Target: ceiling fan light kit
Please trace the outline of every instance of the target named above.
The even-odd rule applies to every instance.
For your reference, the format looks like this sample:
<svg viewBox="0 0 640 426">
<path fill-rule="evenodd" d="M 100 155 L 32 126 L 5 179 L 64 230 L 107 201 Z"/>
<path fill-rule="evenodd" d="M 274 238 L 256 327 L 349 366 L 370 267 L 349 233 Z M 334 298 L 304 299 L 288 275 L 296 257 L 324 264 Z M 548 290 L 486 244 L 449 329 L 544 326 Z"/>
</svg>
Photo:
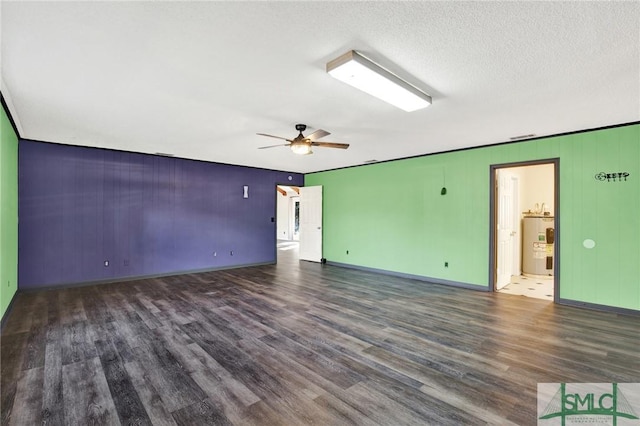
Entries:
<svg viewBox="0 0 640 426">
<path fill-rule="evenodd" d="M 302 143 L 298 142 L 293 142 L 290 147 L 292 151 L 296 154 L 301 155 L 305 155 L 312 154 L 311 145 L 303 142 Z"/>
<path fill-rule="evenodd" d="M 327 63 L 326 70 L 331 76 L 403 110 L 409 112 L 425 108 L 432 104 L 432 97 L 394 74 L 355 51 L 352 50 Z"/>
</svg>

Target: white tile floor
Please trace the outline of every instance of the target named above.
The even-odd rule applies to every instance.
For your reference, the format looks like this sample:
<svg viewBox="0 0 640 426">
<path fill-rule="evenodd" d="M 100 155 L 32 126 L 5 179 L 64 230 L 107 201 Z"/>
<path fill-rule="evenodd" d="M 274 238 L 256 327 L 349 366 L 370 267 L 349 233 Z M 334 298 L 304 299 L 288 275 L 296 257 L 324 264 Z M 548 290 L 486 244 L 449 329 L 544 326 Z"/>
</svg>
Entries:
<svg viewBox="0 0 640 426">
<path fill-rule="evenodd" d="M 510 284 L 509 284 L 502 288 L 499 292 L 516 295 L 521 295 L 534 298 L 549 300 L 553 300 L 554 282 L 553 278 L 539 278 L 523 276 L 512 276 Z"/>
<path fill-rule="evenodd" d="M 285 251 L 294 250 L 299 248 L 299 241 L 279 240 L 277 242 L 277 249 L 281 251 Z"/>
</svg>

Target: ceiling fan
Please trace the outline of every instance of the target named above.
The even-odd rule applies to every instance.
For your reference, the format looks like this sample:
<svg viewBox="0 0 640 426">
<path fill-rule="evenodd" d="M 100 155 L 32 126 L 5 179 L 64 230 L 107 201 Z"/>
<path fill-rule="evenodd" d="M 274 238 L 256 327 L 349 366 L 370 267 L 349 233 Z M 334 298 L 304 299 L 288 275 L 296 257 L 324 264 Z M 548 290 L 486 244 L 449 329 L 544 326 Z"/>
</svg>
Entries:
<svg viewBox="0 0 640 426">
<path fill-rule="evenodd" d="M 293 152 L 300 155 L 312 154 L 312 146 L 331 148 L 347 149 L 350 144 L 330 142 L 318 142 L 317 140 L 331 134 L 325 130 L 319 129 L 306 137 L 301 133 L 305 131 L 307 126 L 304 124 L 295 124 L 295 129 L 299 131 L 299 135 L 292 139 L 261 133 L 257 133 L 257 135 L 275 138 L 284 140 L 290 143 L 259 147 L 258 149 L 263 149 L 281 146 L 289 146 Z"/>
</svg>

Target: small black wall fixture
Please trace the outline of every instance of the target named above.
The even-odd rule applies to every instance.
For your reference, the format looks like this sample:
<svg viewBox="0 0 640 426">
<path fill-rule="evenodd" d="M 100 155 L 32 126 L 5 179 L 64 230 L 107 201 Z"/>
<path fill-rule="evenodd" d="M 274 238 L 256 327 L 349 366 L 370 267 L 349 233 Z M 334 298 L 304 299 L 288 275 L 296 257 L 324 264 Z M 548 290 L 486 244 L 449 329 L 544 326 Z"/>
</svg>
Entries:
<svg viewBox="0 0 640 426">
<path fill-rule="evenodd" d="M 441 195 L 445 195 L 447 193 L 446 184 L 446 173 L 444 167 L 443 170 L 443 186 L 441 190 Z"/>
<path fill-rule="evenodd" d="M 616 182 L 626 181 L 630 174 L 629 172 L 617 172 L 609 173 L 601 172 L 594 175 L 595 179 L 599 181 Z"/>
</svg>

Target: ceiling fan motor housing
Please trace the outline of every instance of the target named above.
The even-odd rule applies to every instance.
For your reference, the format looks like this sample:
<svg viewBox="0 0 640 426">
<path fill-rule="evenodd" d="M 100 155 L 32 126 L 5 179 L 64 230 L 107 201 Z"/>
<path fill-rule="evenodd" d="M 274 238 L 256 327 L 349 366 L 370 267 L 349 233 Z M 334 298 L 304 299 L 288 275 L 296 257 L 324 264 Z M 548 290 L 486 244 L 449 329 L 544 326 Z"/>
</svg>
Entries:
<svg viewBox="0 0 640 426">
<path fill-rule="evenodd" d="M 305 131 L 307 126 L 304 124 L 296 124 L 295 127 L 299 132 L 301 132 Z"/>
</svg>

